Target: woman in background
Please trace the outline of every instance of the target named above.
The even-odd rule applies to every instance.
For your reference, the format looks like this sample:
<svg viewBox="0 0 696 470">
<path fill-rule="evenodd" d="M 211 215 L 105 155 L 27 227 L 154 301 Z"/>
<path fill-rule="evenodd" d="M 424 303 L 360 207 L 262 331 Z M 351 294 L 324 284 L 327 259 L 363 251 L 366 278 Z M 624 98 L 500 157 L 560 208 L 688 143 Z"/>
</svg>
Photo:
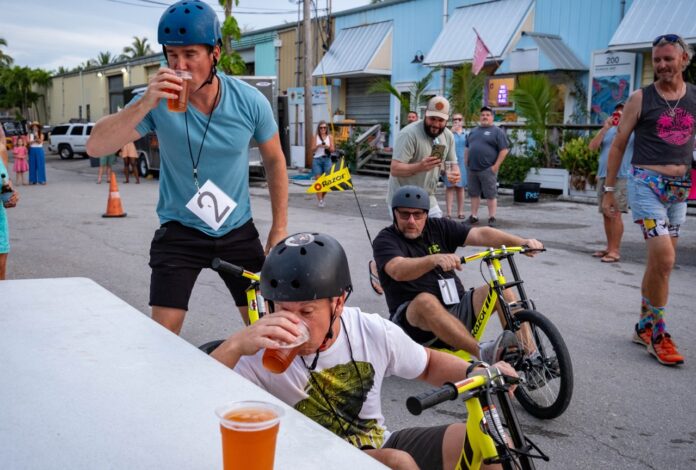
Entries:
<svg viewBox="0 0 696 470">
<path fill-rule="evenodd" d="M 34 185 L 38 183 L 42 185 L 46 185 L 45 155 L 43 147 L 44 141 L 44 137 L 39 122 L 36 121 L 31 124 L 31 131 L 29 135 L 29 180 L 30 184 Z"/>
</svg>

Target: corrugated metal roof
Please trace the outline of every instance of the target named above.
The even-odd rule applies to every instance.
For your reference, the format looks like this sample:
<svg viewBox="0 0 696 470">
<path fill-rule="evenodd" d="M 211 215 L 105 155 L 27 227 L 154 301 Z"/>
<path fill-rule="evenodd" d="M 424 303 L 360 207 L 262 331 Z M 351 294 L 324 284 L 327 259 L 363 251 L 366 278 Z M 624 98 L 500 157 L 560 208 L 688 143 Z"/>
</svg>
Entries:
<svg viewBox="0 0 696 470">
<path fill-rule="evenodd" d="M 527 32 L 523 32 L 523 36 L 528 36 L 538 45 L 540 52 L 546 56 L 556 70 L 573 70 L 584 71 L 588 69 L 569 47 L 565 44 L 560 36 L 547 34 Z"/>
<path fill-rule="evenodd" d="M 659 35 L 669 33 L 679 34 L 689 43 L 696 43 L 696 2 L 692 0 L 634 0 L 631 6 L 609 43 L 610 48 L 626 50 L 647 49 L 652 48 L 652 41 Z"/>
<path fill-rule="evenodd" d="M 476 41 L 475 27 L 490 52 L 489 59 L 500 59 L 506 52 L 513 37 L 518 31 L 532 8 L 533 0 L 496 0 L 494 1 L 457 8 L 451 16 L 445 27 L 426 56 L 423 63 L 430 66 L 439 65 L 455 65 L 472 60 Z"/>
<path fill-rule="evenodd" d="M 391 68 L 374 70 L 369 69 L 370 64 L 392 32 L 392 21 L 376 23 L 343 29 L 340 30 L 331 46 L 313 72 L 313 76 L 325 75 L 329 77 L 354 76 L 372 74 L 378 74 L 387 75 L 391 74 Z"/>
</svg>

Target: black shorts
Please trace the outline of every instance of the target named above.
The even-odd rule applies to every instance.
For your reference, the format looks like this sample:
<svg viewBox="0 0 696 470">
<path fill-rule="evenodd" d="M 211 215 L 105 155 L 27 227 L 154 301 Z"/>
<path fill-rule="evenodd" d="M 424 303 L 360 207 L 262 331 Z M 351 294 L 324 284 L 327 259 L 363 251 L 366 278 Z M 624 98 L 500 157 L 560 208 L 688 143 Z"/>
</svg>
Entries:
<svg viewBox="0 0 696 470">
<path fill-rule="evenodd" d="M 390 317 L 390 320 L 400 326 L 407 334 L 411 338 L 418 343 L 427 347 L 442 348 L 452 349 L 452 347 L 441 341 L 430 331 L 423 330 L 412 325 L 408 321 L 406 315 L 406 310 L 411 302 L 407 301 L 400 305 Z M 468 331 L 472 330 L 474 325 L 475 315 L 473 305 L 473 289 L 469 289 L 464 294 L 464 296 L 459 303 L 449 306 L 445 306 L 446 310 L 464 324 Z"/>
<path fill-rule="evenodd" d="M 259 272 L 265 259 L 263 248 L 253 221 L 249 219 L 247 223 L 219 238 L 212 237 L 196 229 L 184 226 L 177 222 L 167 222 L 155 231 L 150 250 L 151 283 L 149 305 L 188 310 L 188 302 L 196 280 L 201 270 L 211 266 L 212 259 L 217 257 L 253 272 Z M 251 284 L 248 279 L 225 273 L 219 273 L 234 298 L 236 306 L 246 306 L 246 288 Z"/>
<path fill-rule="evenodd" d="M 421 470 L 443 470 L 443 458 L 442 451 L 444 436 L 449 425 L 443 425 L 434 427 L 423 427 L 409 428 L 394 432 L 389 438 L 382 448 L 388 448 L 401 450 L 410 454 L 414 459 Z"/>
</svg>

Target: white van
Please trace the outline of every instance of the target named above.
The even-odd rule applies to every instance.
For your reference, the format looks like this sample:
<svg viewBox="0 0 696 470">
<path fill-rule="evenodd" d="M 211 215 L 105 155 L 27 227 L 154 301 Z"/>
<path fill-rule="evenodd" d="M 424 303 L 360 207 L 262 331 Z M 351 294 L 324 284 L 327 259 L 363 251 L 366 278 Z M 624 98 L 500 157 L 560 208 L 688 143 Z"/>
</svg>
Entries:
<svg viewBox="0 0 696 470">
<path fill-rule="evenodd" d="M 88 123 L 71 123 L 58 125 L 53 128 L 50 134 L 49 141 L 48 150 L 52 152 L 57 152 L 61 159 L 72 159 L 75 153 L 82 154 L 82 158 L 87 158 L 86 147 L 86 143 L 94 125 L 93 121 Z"/>
</svg>

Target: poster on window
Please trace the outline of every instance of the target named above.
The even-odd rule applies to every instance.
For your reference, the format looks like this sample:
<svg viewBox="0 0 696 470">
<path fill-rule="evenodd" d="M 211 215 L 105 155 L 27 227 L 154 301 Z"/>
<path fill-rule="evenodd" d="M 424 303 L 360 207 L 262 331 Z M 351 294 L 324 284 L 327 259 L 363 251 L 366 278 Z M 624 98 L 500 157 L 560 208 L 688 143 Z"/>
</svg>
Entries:
<svg viewBox="0 0 696 470">
<path fill-rule="evenodd" d="M 593 56 L 593 62 L 591 82 L 591 89 L 589 94 L 590 120 L 591 124 L 602 124 L 612 113 L 616 104 L 626 101 L 633 88 L 635 73 L 635 54 L 619 52 L 596 52 Z"/>
</svg>

